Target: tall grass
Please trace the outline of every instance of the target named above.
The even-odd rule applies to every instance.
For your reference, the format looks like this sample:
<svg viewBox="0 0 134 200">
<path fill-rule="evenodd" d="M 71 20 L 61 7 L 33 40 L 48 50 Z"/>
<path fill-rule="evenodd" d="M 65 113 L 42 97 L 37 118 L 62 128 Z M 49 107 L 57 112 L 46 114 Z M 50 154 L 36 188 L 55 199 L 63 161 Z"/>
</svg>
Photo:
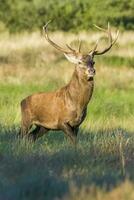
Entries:
<svg viewBox="0 0 134 200">
<path fill-rule="evenodd" d="M 87 117 L 81 127 L 78 137 L 78 142 L 77 151 L 71 146 L 64 136 L 62 132 L 51 132 L 47 135 L 41 138 L 34 144 L 18 138 L 18 133 L 20 125 L 20 110 L 19 105 L 21 100 L 28 95 L 37 92 L 55 90 L 66 84 L 70 80 L 74 66 L 66 61 L 63 55 L 48 45 L 39 33 L 11 36 L 6 36 L 0 39 L 0 69 L 0 167 L 0 199 L 41 199 L 50 200 L 55 199 L 86 200 L 109 200 L 113 199 L 129 200 L 133 199 L 134 175 L 133 169 L 134 133 L 134 91 L 133 77 L 134 73 L 133 62 L 133 55 L 134 41 L 131 32 L 121 34 L 117 45 L 105 56 L 95 58 L 96 64 L 95 90 L 91 101 L 89 104 Z M 62 45 L 66 43 L 70 43 L 76 47 L 77 43 L 76 36 L 72 34 L 58 33 L 54 33 L 52 36 L 56 42 Z M 100 37 L 98 33 L 82 33 L 78 36 L 83 40 L 83 52 L 91 48 L 98 37 Z M 107 43 L 103 41 L 98 48 L 103 48 Z"/>
</svg>

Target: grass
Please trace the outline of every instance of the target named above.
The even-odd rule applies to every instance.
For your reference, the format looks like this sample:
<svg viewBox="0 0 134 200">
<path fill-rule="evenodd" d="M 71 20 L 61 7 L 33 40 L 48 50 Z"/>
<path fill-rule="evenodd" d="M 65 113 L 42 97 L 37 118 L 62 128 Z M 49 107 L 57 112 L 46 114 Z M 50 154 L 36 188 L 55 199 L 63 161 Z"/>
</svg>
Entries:
<svg viewBox="0 0 134 200">
<path fill-rule="evenodd" d="M 0 134 L 1 148 L 1 158 L 0 189 L 1 199 L 3 197 L 9 199 L 53 199 L 58 198 L 77 199 L 79 193 L 81 197 L 84 189 L 84 198 L 88 198 L 92 193 L 92 186 L 100 195 L 112 190 L 123 183 L 126 184 L 128 180 L 124 180 L 128 178 L 130 186 L 134 185 L 130 182 L 134 180 L 133 166 L 133 146 L 134 138 L 132 133 L 119 129 L 106 131 L 90 132 L 92 131 L 84 132 L 80 132 L 79 137 L 79 142 L 76 153 L 75 150 L 72 146 L 68 144 L 62 133 L 51 133 L 39 140 L 36 144 L 32 144 L 24 140 L 17 139 L 17 134 L 18 130 L 14 127 L 14 128 L 1 127 L 1 136 Z M 122 165 L 122 160 L 121 153 L 123 152 L 124 165 Z M 97 199 L 96 193 L 92 199 Z M 122 148 L 120 152 L 120 144 L 122 144 Z M 75 194 L 77 190 L 78 194 Z"/>
<path fill-rule="evenodd" d="M 47 91 L 54 90 L 66 84 L 71 77 L 74 67 L 67 62 L 62 55 L 52 48 L 43 40 L 38 33 L 12 36 L 5 35 L 3 39 L 0 36 L 0 47 L 2 50 L 0 53 L 0 200 L 13 199 L 20 200 L 27 199 L 54 200 L 52 199 L 75 200 L 109 200 L 113 199 L 118 200 L 134 200 L 134 174 L 133 170 L 134 160 L 134 98 L 134 91 L 133 76 L 134 72 L 133 61 L 133 54 L 134 42 L 132 39 L 132 32 L 126 32 L 121 34 L 118 44 L 105 56 L 96 58 L 96 67 L 95 88 L 93 96 L 88 108 L 87 118 L 82 125 L 78 137 L 78 142 L 77 151 L 71 146 L 64 136 L 63 132 L 52 132 L 41 138 L 34 144 L 18 138 L 18 133 L 20 125 L 20 111 L 19 104 L 22 99 L 28 95 L 40 91 Z M 54 33 L 53 38 L 60 43 L 66 41 L 73 44 L 78 43 L 75 39 L 75 35 L 60 33 Z M 83 41 L 83 51 L 85 51 L 87 43 L 91 47 L 98 36 L 98 33 L 90 33 L 91 42 L 88 34 L 82 32 L 80 36 Z"/>
</svg>

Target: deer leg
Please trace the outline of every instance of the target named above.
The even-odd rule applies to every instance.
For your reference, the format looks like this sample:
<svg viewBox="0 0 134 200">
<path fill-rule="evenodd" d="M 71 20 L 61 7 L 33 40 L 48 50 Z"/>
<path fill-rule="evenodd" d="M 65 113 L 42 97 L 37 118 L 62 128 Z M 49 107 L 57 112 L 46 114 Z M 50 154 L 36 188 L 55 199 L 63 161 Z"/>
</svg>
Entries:
<svg viewBox="0 0 134 200">
<path fill-rule="evenodd" d="M 77 138 L 78 130 L 79 132 L 79 127 L 73 127 L 73 131 Z"/>
<path fill-rule="evenodd" d="M 21 126 L 20 133 L 19 135 L 23 137 L 23 136 L 27 135 L 31 127 L 31 123 L 30 119 L 26 118 L 22 118 Z"/>
<path fill-rule="evenodd" d="M 37 138 L 41 137 L 49 131 L 50 130 L 46 128 L 41 126 L 40 129 L 36 134 L 36 139 L 39 139 Z"/>
<path fill-rule="evenodd" d="M 48 129 L 47 129 L 41 126 L 37 126 L 33 131 L 29 133 L 29 139 L 33 141 L 34 141 L 45 134 L 50 130 Z"/>
<path fill-rule="evenodd" d="M 63 131 L 70 139 L 72 144 L 76 145 L 76 136 L 78 136 L 74 133 L 73 129 L 69 124 L 65 123 L 64 123 L 61 128 L 62 131 L 63 129 Z"/>
<path fill-rule="evenodd" d="M 40 130 L 40 126 L 36 126 L 36 127 L 33 131 L 28 134 L 28 139 L 32 141 L 35 141 L 36 139 L 36 135 L 39 131 Z"/>
<path fill-rule="evenodd" d="M 31 119 L 29 110 L 27 109 L 27 105 L 25 101 L 22 101 L 21 104 L 21 125 L 20 136 L 22 136 L 22 137 L 28 134 L 28 133 L 30 129 L 32 124 L 31 123 Z"/>
</svg>

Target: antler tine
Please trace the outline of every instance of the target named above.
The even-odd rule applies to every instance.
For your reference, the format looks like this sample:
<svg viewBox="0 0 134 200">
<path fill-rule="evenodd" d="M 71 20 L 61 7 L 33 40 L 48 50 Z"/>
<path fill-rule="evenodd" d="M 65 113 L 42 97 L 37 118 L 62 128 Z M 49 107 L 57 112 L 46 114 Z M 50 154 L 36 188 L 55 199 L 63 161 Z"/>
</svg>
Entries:
<svg viewBox="0 0 134 200">
<path fill-rule="evenodd" d="M 106 32 L 106 30 L 100 27 L 95 24 L 93 24 L 96 28 L 104 32 Z"/>
<path fill-rule="evenodd" d="M 48 42 L 54 47 L 58 50 L 64 53 L 70 53 L 70 51 L 68 51 L 58 45 L 49 38 L 47 30 L 48 25 L 51 21 L 52 20 L 48 21 L 45 25 L 44 27 L 43 25 L 43 29 L 45 33 L 45 37 Z"/>
<path fill-rule="evenodd" d="M 96 48 L 93 49 L 92 54 L 95 55 L 100 55 L 105 53 L 110 50 L 113 45 L 117 40 L 119 33 L 118 29 L 116 35 L 116 36 L 114 40 L 113 41 L 112 36 L 109 23 L 108 21 L 108 26 L 107 30 L 104 29 L 98 26 L 94 25 L 94 26 L 100 30 L 102 30 L 104 32 L 108 34 L 109 44 L 109 46 L 103 50 L 101 51 L 96 51 L 97 47 L 95 45 Z"/>
<path fill-rule="evenodd" d="M 83 41 L 79 40 L 78 51 L 80 53 L 82 42 Z"/>
<path fill-rule="evenodd" d="M 107 30 L 109 37 L 109 43 L 112 43 L 112 37 L 110 27 L 109 21 L 108 23 L 108 30 Z"/>
<path fill-rule="evenodd" d="M 98 46 L 99 40 L 100 39 L 98 39 L 93 49 L 93 50 L 90 51 L 89 54 L 93 53 L 93 55 L 96 50 Z"/>
<path fill-rule="evenodd" d="M 77 51 L 70 46 L 71 45 L 66 44 L 66 45 L 72 52 L 76 52 Z M 81 45 L 81 41 L 79 39 L 78 51 L 77 49 L 78 53 L 80 53 Z"/>
<path fill-rule="evenodd" d="M 50 22 L 51 24 L 51 20 L 50 20 L 43 26 L 43 30 L 47 30 L 47 27 Z"/>
<path fill-rule="evenodd" d="M 117 41 L 119 34 L 119 30 L 116 31 L 116 36 L 113 42 L 112 41 L 112 45 Z"/>
<path fill-rule="evenodd" d="M 71 51 L 75 52 L 75 48 L 74 50 L 70 45 L 66 44 L 66 45 Z"/>
</svg>

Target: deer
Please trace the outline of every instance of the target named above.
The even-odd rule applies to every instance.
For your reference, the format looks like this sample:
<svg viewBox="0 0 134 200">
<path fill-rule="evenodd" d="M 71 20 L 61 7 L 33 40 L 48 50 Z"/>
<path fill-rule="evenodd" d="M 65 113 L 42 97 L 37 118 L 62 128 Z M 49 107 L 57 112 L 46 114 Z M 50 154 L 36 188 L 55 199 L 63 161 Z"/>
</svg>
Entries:
<svg viewBox="0 0 134 200">
<path fill-rule="evenodd" d="M 48 27 L 49 21 L 43 28 L 45 38 L 48 42 L 52 46 L 63 54 L 71 63 L 75 64 L 75 68 L 71 79 L 68 84 L 63 87 L 52 92 L 39 92 L 31 95 L 27 97 L 21 101 L 21 129 L 20 133 L 22 137 L 27 136 L 30 140 L 35 141 L 40 137 L 47 133 L 50 130 L 55 131 L 59 130 L 63 131 L 66 137 L 69 138 L 72 144 L 76 145 L 77 141 L 77 136 L 80 126 L 84 120 L 87 114 L 87 108 L 88 104 L 91 99 L 93 93 L 94 87 L 94 78 L 95 74 L 94 59 L 95 56 L 104 54 L 110 50 L 117 40 L 119 33 L 118 29 L 114 39 L 113 39 L 109 23 L 107 29 L 104 29 L 96 25 L 95 26 L 100 30 L 106 33 L 108 40 L 108 45 L 102 50 L 97 50 L 98 44 L 98 40 L 93 49 L 86 54 L 81 53 L 81 42 L 79 42 L 78 50 L 76 50 L 69 45 L 66 44 L 66 49 L 57 44 L 52 40 L 50 38 L 48 32 Z M 30 131 L 33 125 L 36 126 L 34 130 Z"/>
</svg>

